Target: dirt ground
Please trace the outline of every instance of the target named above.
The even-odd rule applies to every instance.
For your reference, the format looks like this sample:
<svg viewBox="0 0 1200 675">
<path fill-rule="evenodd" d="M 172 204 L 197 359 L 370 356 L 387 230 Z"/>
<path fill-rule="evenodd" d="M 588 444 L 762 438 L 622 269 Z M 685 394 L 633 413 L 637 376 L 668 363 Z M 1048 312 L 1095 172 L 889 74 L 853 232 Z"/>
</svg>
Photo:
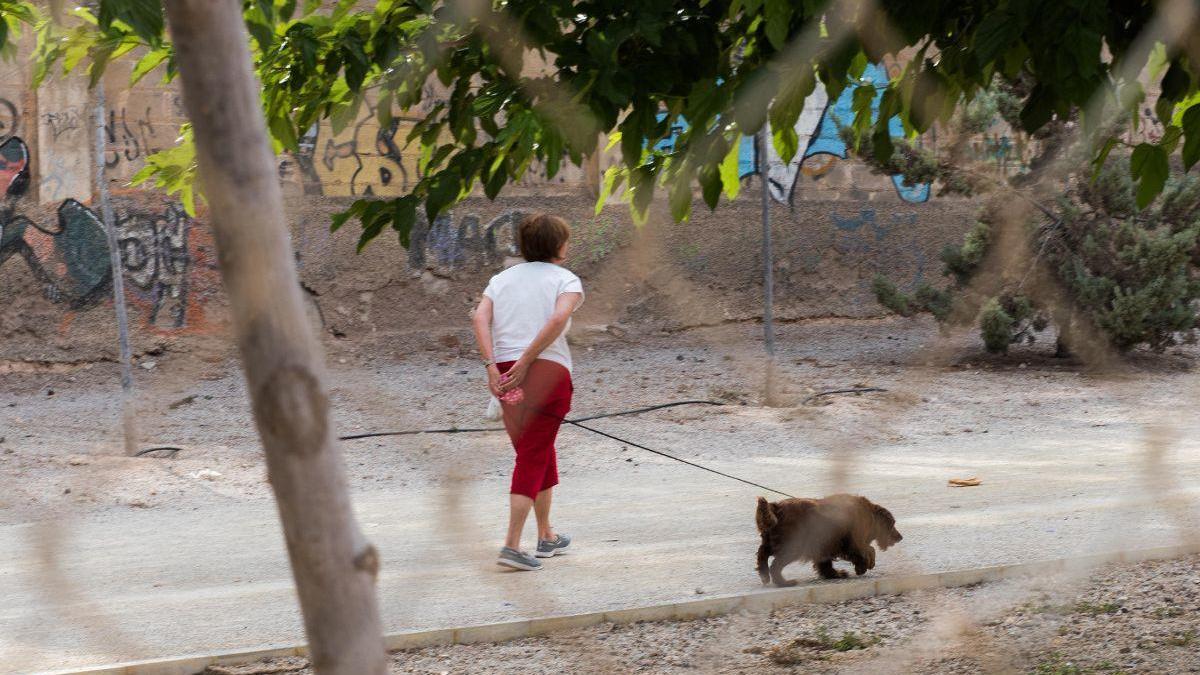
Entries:
<svg viewBox="0 0 1200 675">
<path fill-rule="evenodd" d="M 575 414 L 625 409 L 683 399 L 711 399 L 729 404 L 723 408 L 686 407 L 655 413 L 656 424 L 645 430 L 636 417 L 610 420 L 606 428 L 667 449 L 690 437 L 685 453 L 694 461 L 738 459 L 785 431 L 804 441 L 794 452 L 843 453 L 849 473 L 858 449 L 888 446 L 900 452 L 929 438 L 1022 435 L 1047 423 L 1086 430 L 1111 424 L 1172 424 L 1177 417 L 1164 413 L 1197 396 L 1191 369 L 1200 352 L 1192 346 L 1157 355 L 1134 354 L 1123 372 L 1090 373 L 1079 362 L 1052 358 L 1052 344 L 1022 345 L 1003 358 L 983 353 L 974 334 L 941 336 L 930 320 L 900 318 L 872 320 L 816 320 L 780 325 L 772 407 L 768 405 L 758 323 L 743 323 L 629 339 L 620 327 L 576 326 Z M 117 509 L 189 509 L 211 502 L 271 499 L 236 360 L 226 350 L 170 347 L 141 358 L 135 369 L 139 448 L 175 447 L 136 458 L 121 456 L 119 369 L 109 362 L 66 365 L 0 364 L 0 525 Z M 347 345 L 331 344 L 329 377 L 339 433 L 492 426 L 483 416 L 487 400 L 479 366 L 468 345 L 453 342 L 439 349 L 397 356 L 366 353 Z M 463 455 L 470 452 L 472 471 L 504 476 L 511 468 L 511 451 L 495 433 L 376 438 L 343 443 L 352 488 L 401 490 L 409 484 L 434 485 L 456 478 Z M 646 456 L 635 449 L 588 442 L 571 455 L 567 470 L 575 481 L 613 470 L 615 458 L 633 473 Z M 886 392 L 825 396 L 803 403 L 816 392 L 854 387 L 879 387 Z"/>
<path fill-rule="evenodd" d="M 1200 673 L 1200 556 L 1182 559 L 1103 568 L 1086 578 L 1052 576 L 857 600 L 831 605 L 800 605 L 764 614 L 743 614 L 683 622 L 650 622 L 627 625 L 602 624 L 596 627 L 504 643 L 448 646 L 392 653 L 391 673 L 712 673 L 910 673 L 957 675 L 976 673 L 1034 673 L 1038 675 L 1073 675 L 1087 673 Z M 311 673 L 304 659 L 292 658 L 228 667 L 210 667 L 204 675 L 255 675 L 265 673 Z"/>
<path fill-rule="evenodd" d="M 633 337 L 621 326 L 575 326 L 576 415 L 616 410 L 682 399 L 712 399 L 728 404 L 719 408 L 685 407 L 654 413 L 653 423 L 634 417 L 606 420 L 605 429 L 701 462 L 748 463 L 763 446 L 782 457 L 836 456 L 832 486 L 850 484 L 865 451 L 903 453 L 936 442 L 1026 442 L 1048 427 L 1082 438 L 1107 426 L 1146 446 L 1146 472 L 1171 477 L 1161 449 L 1186 435 L 1197 392 L 1193 365 L 1200 352 L 1190 345 L 1161 354 L 1133 354 L 1121 371 L 1093 372 L 1078 362 L 1052 358 L 1052 339 L 1018 347 L 1004 357 L 984 355 L 974 334 L 941 335 L 930 320 L 893 318 L 873 320 L 815 320 L 780 325 L 776 366 L 770 397 L 760 349 L 761 325 L 750 322 Z M 737 616 L 694 622 L 605 627 L 506 644 L 426 650 L 395 655 L 395 672 L 775 672 L 1086 672 L 1196 672 L 1200 561 L 1194 559 L 1103 571 L 1090 580 L 1019 582 L 781 611 L 769 617 Z M 129 510 L 194 510 L 213 504 L 263 503 L 271 497 L 236 361 L 223 349 L 168 344 L 161 352 L 142 356 L 136 370 L 139 447 L 178 447 L 135 458 L 121 456 L 117 367 L 110 362 L 63 365 L 0 363 L 0 525 L 56 518 L 114 518 Z M 342 434 L 387 430 L 488 426 L 480 368 L 468 345 L 449 340 L 435 349 L 399 355 L 368 352 L 344 343 L 330 345 L 330 379 L 337 427 Z M 501 434 L 454 434 L 370 439 L 343 443 L 348 475 L 356 494 L 452 483 L 464 474 L 506 476 L 513 460 Z M 563 479 L 575 481 L 622 471 L 634 481 L 648 456 L 635 448 L 564 434 Z M 886 391 L 809 398 L 820 391 L 869 386 Z"/>
</svg>

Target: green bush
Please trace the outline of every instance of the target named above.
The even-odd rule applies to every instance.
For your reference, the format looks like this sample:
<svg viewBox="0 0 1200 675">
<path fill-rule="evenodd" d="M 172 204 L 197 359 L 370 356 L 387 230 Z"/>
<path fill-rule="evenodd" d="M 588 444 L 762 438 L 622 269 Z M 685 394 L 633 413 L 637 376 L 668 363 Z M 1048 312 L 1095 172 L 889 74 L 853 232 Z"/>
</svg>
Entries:
<svg viewBox="0 0 1200 675">
<path fill-rule="evenodd" d="M 986 350 L 1002 354 L 1012 343 L 1029 340 L 1052 323 L 1051 316 L 1060 321 L 1060 351 L 1075 329 L 1101 333 L 1120 352 L 1143 344 L 1157 351 L 1190 337 L 1197 323 L 1197 300 L 1200 296 L 1200 179 L 1187 175 L 1173 175 L 1161 196 L 1144 209 L 1137 209 L 1126 157 L 1114 157 L 1093 180 L 1080 181 L 1078 188 L 1067 190 L 1055 204 L 1056 223 L 1045 224 L 1045 218 L 1028 224 L 1035 256 L 1028 271 L 1020 271 L 998 283 L 999 291 L 986 296 L 969 298 L 979 310 L 976 318 Z M 922 285 L 909 296 L 885 278 L 877 277 L 872 286 L 881 305 L 903 316 L 925 311 L 946 322 L 958 295 L 967 290 L 995 243 L 990 208 L 986 207 L 959 247 L 948 246 L 942 253 L 943 272 L 952 282 L 945 290 Z M 1025 286 L 1036 266 L 1063 289 L 1069 308 L 1039 306 L 1039 295 Z"/>
</svg>

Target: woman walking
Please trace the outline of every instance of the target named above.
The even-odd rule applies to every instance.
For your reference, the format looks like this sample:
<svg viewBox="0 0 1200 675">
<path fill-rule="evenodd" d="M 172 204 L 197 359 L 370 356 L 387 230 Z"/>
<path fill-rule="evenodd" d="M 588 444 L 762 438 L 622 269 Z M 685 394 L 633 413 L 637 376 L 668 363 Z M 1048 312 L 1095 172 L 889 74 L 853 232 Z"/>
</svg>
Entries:
<svg viewBox="0 0 1200 675">
<path fill-rule="evenodd" d="M 539 213 L 521 221 L 516 235 L 519 249 L 526 262 L 509 268 L 491 279 L 475 312 L 473 322 L 480 354 L 487 368 L 489 389 L 502 403 L 504 425 L 516 453 L 510 492 L 510 516 L 507 534 L 497 564 L 521 570 L 541 570 L 541 559 L 567 551 L 572 539 L 555 531 L 550 522 L 552 490 L 558 481 L 555 441 L 562 419 L 569 412 L 573 388 L 571 380 L 571 356 L 565 337 L 573 311 L 583 302 L 584 293 L 578 277 L 559 265 L 566 259 L 570 230 L 564 219 Z M 523 527 L 532 508 L 537 522 L 537 545 L 533 556 L 522 550 L 520 544 Z"/>
</svg>

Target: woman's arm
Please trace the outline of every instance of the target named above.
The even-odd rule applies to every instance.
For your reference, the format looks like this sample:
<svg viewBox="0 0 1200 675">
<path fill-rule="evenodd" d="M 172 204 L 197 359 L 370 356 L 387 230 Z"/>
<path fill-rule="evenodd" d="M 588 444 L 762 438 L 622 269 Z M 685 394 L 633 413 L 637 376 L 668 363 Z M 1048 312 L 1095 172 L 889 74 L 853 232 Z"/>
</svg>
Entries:
<svg viewBox="0 0 1200 675">
<path fill-rule="evenodd" d="M 500 374 L 498 369 L 494 363 L 494 357 L 492 333 L 493 305 L 491 298 L 484 296 L 475 310 L 472 321 L 479 351 L 483 361 L 487 363 L 488 385 L 493 395 L 499 397 L 502 392 L 499 386 Z"/>
<path fill-rule="evenodd" d="M 572 314 L 582 298 L 582 292 L 566 292 L 559 295 L 556 301 L 555 308 L 546 323 L 523 354 L 506 374 L 499 391 L 504 392 L 520 385 L 529 367 L 547 347 L 551 345 L 563 332 Z"/>
</svg>

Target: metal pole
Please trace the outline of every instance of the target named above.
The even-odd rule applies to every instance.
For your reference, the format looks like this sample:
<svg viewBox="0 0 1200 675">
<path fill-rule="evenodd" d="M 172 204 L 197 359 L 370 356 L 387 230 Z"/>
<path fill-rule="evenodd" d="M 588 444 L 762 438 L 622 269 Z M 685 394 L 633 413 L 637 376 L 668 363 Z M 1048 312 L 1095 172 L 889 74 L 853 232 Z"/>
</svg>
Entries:
<svg viewBox="0 0 1200 675">
<path fill-rule="evenodd" d="M 776 388 L 774 327 L 773 322 L 773 301 L 774 297 L 772 235 L 770 217 L 771 200 L 769 187 L 768 146 L 770 139 L 767 132 L 768 127 L 765 123 L 756 136 L 757 144 L 756 158 L 761 187 L 762 223 L 762 245 L 764 296 L 763 321 L 764 331 L 764 343 L 766 355 L 763 401 L 765 405 L 772 407 L 782 405 Z"/>
<path fill-rule="evenodd" d="M 131 351 L 129 340 L 128 318 L 123 285 L 123 268 L 115 225 L 115 219 L 109 194 L 105 161 L 105 126 L 106 108 L 104 88 L 102 80 L 95 87 L 96 104 L 95 111 L 96 134 L 95 139 L 95 188 L 109 249 L 114 305 L 117 320 L 121 371 L 122 403 L 122 422 L 126 455 L 135 455 L 137 448 L 136 427 L 134 423 L 132 405 L 133 393 Z"/>
<path fill-rule="evenodd" d="M 767 135 L 767 127 L 765 123 L 757 135 L 758 146 L 757 150 L 758 170 L 761 184 L 762 224 L 762 247 L 764 290 L 764 304 L 763 317 L 765 348 L 768 357 L 773 358 L 775 354 L 773 320 L 773 267 L 772 236 L 770 218 L 770 198 L 767 155 L 767 145 L 770 141 Z"/>
</svg>

